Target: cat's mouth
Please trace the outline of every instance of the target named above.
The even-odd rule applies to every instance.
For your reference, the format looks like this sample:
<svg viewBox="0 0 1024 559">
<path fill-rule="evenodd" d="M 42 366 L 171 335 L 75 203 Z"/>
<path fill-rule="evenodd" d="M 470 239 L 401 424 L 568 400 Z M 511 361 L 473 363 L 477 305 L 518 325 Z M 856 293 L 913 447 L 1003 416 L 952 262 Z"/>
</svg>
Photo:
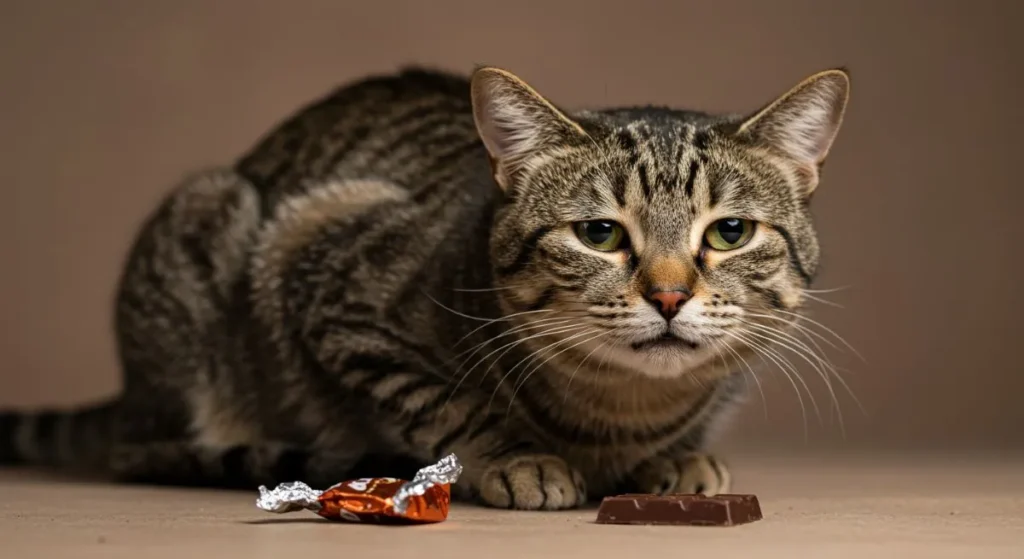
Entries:
<svg viewBox="0 0 1024 559">
<path fill-rule="evenodd" d="M 675 335 L 670 332 L 666 332 L 659 336 L 638 342 L 633 342 L 630 347 L 634 351 L 638 352 L 664 350 L 694 350 L 698 348 L 698 343 L 684 339 Z"/>
</svg>

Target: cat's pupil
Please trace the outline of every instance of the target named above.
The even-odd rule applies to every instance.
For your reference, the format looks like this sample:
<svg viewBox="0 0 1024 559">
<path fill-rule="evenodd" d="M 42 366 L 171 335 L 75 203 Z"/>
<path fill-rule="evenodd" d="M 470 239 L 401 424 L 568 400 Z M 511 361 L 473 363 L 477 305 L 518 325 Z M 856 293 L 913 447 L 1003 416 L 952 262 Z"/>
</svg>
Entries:
<svg viewBox="0 0 1024 559">
<path fill-rule="evenodd" d="M 734 244 L 741 240 L 743 232 L 743 222 L 739 219 L 732 218 L 734 219 L 726 219 L 719 221 L 717 227 L 720 237 L 727 243 Z"/>
<path fill-rule="evenodd" d="M 586 224 L 586 237 L 592 242 L 599 245 L 611 240 L 614 234 L 614 223 L 603 221 L 597 221 Z"/>
</svg>

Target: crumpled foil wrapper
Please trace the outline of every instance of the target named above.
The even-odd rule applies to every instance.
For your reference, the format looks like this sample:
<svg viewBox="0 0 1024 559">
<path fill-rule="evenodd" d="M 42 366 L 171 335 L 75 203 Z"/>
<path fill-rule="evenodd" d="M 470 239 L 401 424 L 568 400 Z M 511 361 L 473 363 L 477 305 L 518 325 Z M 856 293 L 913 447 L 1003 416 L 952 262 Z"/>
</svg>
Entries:
<svg viewBox="0 0 1024 559">
<path fill-rule="evenodd" d="M 354 521 L 379 521 L 383 518 L 401 519 L 429 522 L 436 522 L 446 518 L 450 500 L 448 486 L 456 482 L 462 472 L 462 466 L 454 454 L 450 454 L 434 464 L 420 469 L 411 481 L 404 481 L 387 478 L 375 478 L 345 481 L 323 491 L 314 489 L 302 482 L 283 483 L 272 489 L 260 485 L 257 507 L 262 510 L 274 513 L 286 513 L 301 510 L 310 510 L 327 518 Z"/>
<path fill-rule="evenodd" d="M 422 468 L 413 479 L 401 486 L 392 499 L 394 510 L 400 514 L 405 514 L 411 496 L 423 496 L 429 488 L 436 485 L 451 484 L 455 483 L 461 474 L 463 468 L 454 454 L 450 454 L 433 465 Z"/>
<path fill-rule="evenodd" d="M 302 482 L 289 482 L 280 484 L 272 490 L 268 490 L 264 485 L 259 487 L 260 496 L 257 500 L 257 507 L 268 512 L 279 513 L 286 513 L 306 509 L 318 512 L 322 507 L 319 498 L 323 491 L 316 490 Z"/>
</svg>

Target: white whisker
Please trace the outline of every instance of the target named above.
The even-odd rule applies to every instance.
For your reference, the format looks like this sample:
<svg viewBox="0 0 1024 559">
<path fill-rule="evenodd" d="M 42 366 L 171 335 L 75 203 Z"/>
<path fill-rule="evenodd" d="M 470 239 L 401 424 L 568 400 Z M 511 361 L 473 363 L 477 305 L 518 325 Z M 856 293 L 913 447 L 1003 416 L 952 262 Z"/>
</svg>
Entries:
<svg viewBox="0 0 1024 559">
<path fill-rule="evenodd" d="M 803 289 L 804 292 L 809 293 L 815 293 L 824 294 L 837 292 L 846 290 L 851 288 L 851 286 L 841 286 L 841 287 L 826 289 Z"/>
<path fill-rule="evenodd" d="M 828 369 L 832 377 L 840 383 L 862 413 L 866 415 L 865 409 L 857 396 L 847 382 L 840 373 L 840 369 L 826 357 L 826 353 L 823 349 L 811 336 L 817 337 L 833 348 L 839 350 L 837 346 L 816 332 L 796 322 L 775 316 L 762 314 L 749 314 L 750 317 L 765 318 L 781 322 L 786 325 L 797 329 L 813 346 L 814 350 L 790 334 L 769 326 L 761 324 L 757 325 L 761 329 L 783 335 L 787 339 L 797 344 L 806 352 L 814 357 L 824 367 Z M 838 410 L 839 402 L 834 392 L 833 399 Z M 824 379 L 829 385 L 829 390 L 833 391 L 828 379 Z M 748 325 L 754 324 L 744 321 Z"/>
<path fill-rule="evenodd" d="M 757 387 L 761 399 L 764 417 L 767 421 L 768 413 L 766 399 L 761 382 L 756 373 L 746 360 L 734 349 L 726 342 L 721 340 L 711 339 L 716 349 L 720 343 L 733 357 L 734 362 L 739 369 L 739 362 L 743 363 Z M 736 359 L 740 360 L 737 363 Z"/>
<path fill-rule="evenodd" d="M 463 374 L 450 395 L 449 400 L 463 383 L 478 366 L 484 362 L 491 356 L 500 351 L 504 350 L 491 364 L 482 376 L 486 379 L 486 373 L 500 359 L 513 348 L 534 338 L 543 336 L 568 332 L 576 330 L 586 326 L 577 324 L 568 326 L 557 326 L 532 335 L 524 338 L 519 338 L 495 349 L 480 359 L 468 370 Z"/>
<path fill-rule="evenodd" d="M 540 319 L 522 324 L 498 334 L 471 347 L 454 356 L 449 362 L 457 359 L 469 353 L 470 354 L 463 363 L 464 364 L 476 353 L 482 349 L 488 344 L 504 337 L 512 335 L 541 326 L 551 326 L 573 321 L 573 317 L 567 317 L 560 316 Z"/>
<path fill-rule="evenodd" d="M 530 353 L 518 362 L 506 372 L 499 380 L 493 391 L 489 400 L 487 409 L 489 410 L 497 393 L 501 386 L 518 367 L 528 360 L 533 361 L 538 354 L 551 348 L 559 345 L 576 337 L 582 334 L 578 333 L 566 338 L 560 338 Z M 579 325 L 569 328 L 573 328 L 569 332 L 588 327 L 586 325 Z M 523 341 L 530 339 L 526 337 Z M 558 332 L 561 333 L 569 333 L 567 332 Z M 585 334 L 590 332 L 583 332 Z M 492 362 L 492 368 L 494 363 Z"/>
<path fill-rule="evenodd" d="M 816 296 L 806 292 L 802 294 L 808 299 L 826 305 L 842 309 L 845 308 L 843 305 L 828 300 L 821 297 Z"/>
<path fill-rule="evenodd" d="M 775 312 L 793 317 L 797 320 L 802 320 L 810 323 L 824 330 L 846 346 L 851 352 L 864 362 L 867 362 L 860 353 L 841 336 L 823 324 L 806 316 L 800 314 L 782 310 L 776 310 Z"/>
<path fill-rule="evenodd" d="M 749 340 L 734 332 L 724 331 L 723 333 L 736 339 L 755 352 L 761 358 L 762 363 L 766 357 L 773 362 L 785 376 L 789 381 L 797 396 L 803 422 L 803 427 L 805 440 L 809 439 L 809 430 L 807 418 L 807 410 L 802 395 L 797 384 L 792 375 L 781 362 L 767 352 L 764 346 L 755 342 Z M 813 394 L 811 396 L 813 401 Z"/>
<path fill-rule="evenodd" d="M 517 393 L 525 384 L 534 373 L 557 356 L 580 345 L 593 341 L 609 334 L 611 332 L 594 329 L 583 333 L 577 334 L 566 339 L 568 341 L 574 338 L 596 332 L 597 334 L 560 350 L 532 368 L 530 371 L 522 375 L 523 379 L 513 384 L 513 389 L 506 412 L 506 415 L 510 413 Z"/>
<path fill-rule="evenodd" d="M 599 344 L 581 360 L 570 376 L 567 382 L 565 392 L 563 399 L 563 404 L 567 402 L 570 389 L 573 380 L 580 369 L 596 351 L 606 346 L 608 342 L 606 341 Z M 615 331 L 610 331 L 606 334 L 611 334 Z"/>
<path fill-rule="evenodd" d="M 747 323 L 747 328 L 756 328 L 766 333 L 761 333 L 748 330 L 748 333 L 761 339 L 778 345 L 789 350 L 810 365 L 822 379 L 826 386 L 831 397 L 831 404 L 837 412 L 841 432 L 845 438 L 845 424 L 840 405 L 828 373 L 830 365 L 812 352 L 808 346 L 795 338 L 783 332 L 757 324 Z M 806 355 L 805 351 L 817 359 L 817 364 Z M 792 339 L 795 343 L 790 342 Z"/>
<path fill-rule="evenodd" d="M 493 319 L 475 328 L 458 340 L 453 346 L 453 348 L 458 346 L 468 338 L 480 330 L 495 323 L 505 321 L 509 321 L 513 319 L 527 314 L 544 313 L 557 312 L 550 309 L 538 309 L 540 310 L 524 311 Z"/>
<path fill-rule="evenodd" d="M 425 291 L 420 291 L 429 299 L 440 307 L 456 315 L 467 319 L 479 321 L 490 322 L 503 319 L 501 317 L 496 318 L 488 317 L 478 317 L 466 314 L 451 308 L 436 300 L 435 298 Z"/>
<path fill-rule="evenodd" d="M 831 341 L 820 334 L 801 324 L 793 320 L 788 320 L 782 317 L 767 314 L 749 313 L 745 315 L 752 318 L 763 318 L 779 322 L 796 329 L 821 353 L 825 353 L 821 346 L 813 339 L 816 338 L 837 351 L 843 352 L 844 351 Z"/>
</svg>

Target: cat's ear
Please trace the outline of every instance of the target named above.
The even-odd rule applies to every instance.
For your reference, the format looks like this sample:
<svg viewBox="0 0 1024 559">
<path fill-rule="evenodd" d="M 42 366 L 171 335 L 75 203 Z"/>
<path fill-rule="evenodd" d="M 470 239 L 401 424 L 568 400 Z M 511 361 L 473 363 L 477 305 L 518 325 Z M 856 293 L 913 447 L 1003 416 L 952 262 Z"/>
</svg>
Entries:
<svg viewBox="0 0 1024 559">
<path fill-rule="evenodd" d="M 817 187 L 817 177 L 841 126 L 850 91 L 850 77 L 846 69 L 832 69 L 812 75 L 747 119 L 740 125 L 737 134 L 755 143 L 769 148 L 798 165 L 800 170 L 809 174 L 809 191 Z"/>
<path fill-rule="evenodd" d="M 481 67 L 473 73 L 471 81 L 471 93 L 474 117 L 477 131 L 490 156 L 495 178 L 501 188 L 506 189 L 514 177 L 528 165 L 531 158 L 547 149 L 571 143 L 586 137 L 586 132 L 578 125 L 522 80 L 507 71 L 492 67 Z"/>
</svg>

